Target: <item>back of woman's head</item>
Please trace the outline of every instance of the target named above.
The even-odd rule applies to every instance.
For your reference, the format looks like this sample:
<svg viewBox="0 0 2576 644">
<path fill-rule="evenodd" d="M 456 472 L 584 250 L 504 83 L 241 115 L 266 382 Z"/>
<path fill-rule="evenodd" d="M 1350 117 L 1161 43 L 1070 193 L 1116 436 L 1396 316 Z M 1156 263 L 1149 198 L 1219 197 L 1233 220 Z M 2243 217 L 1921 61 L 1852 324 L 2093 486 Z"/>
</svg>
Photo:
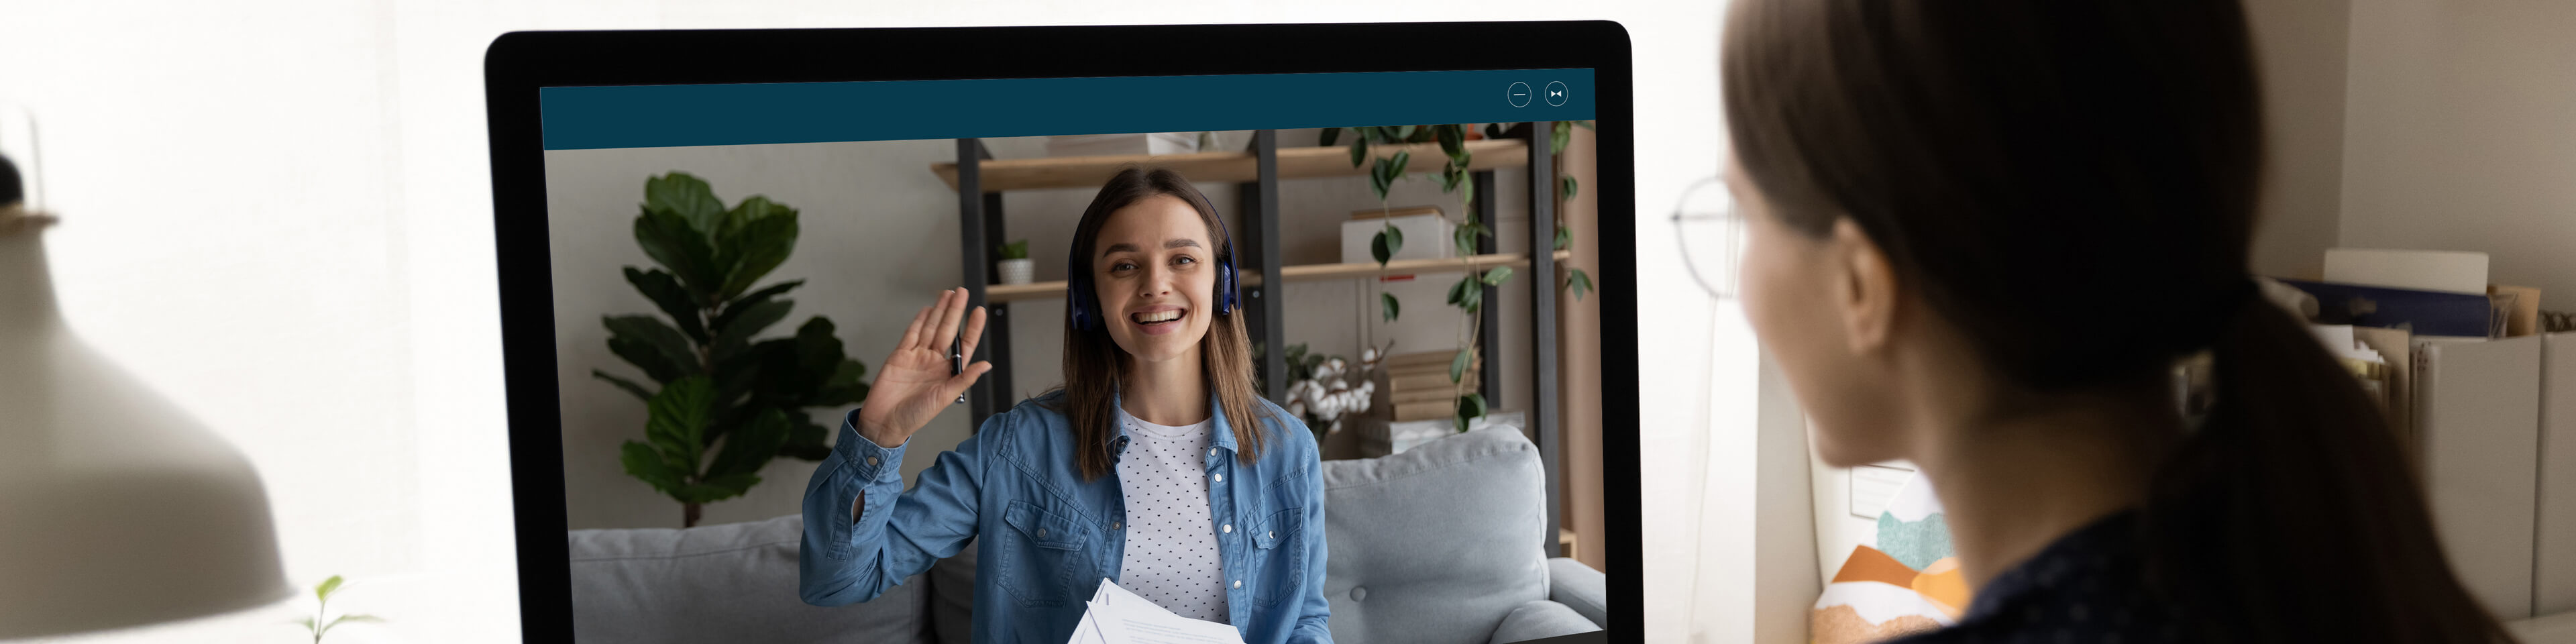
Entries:
<svg viewBox="0 0 2576 644">
<path fill-rule="evenodd" d="M 2215 641 L 2488 641 L 2505 637 L 2453 578 L 2436 545 L 2422 500 L 2386 422 L 2350 378 L 2289 314 L 2260 302 L 2246 270 L 2262 158 L 2260 104 L 2244 15 L 2233 0 L 1737 0 L 1722 43 L 1723 93 L 1738 167 L 1788 228 L 1819 237 L 1847 218 L 1867 235 L 1924 303 L 1962 332 L 1976 354 L 2012 387 L 2045 395 L 2150 381 L 2185 356 L 2208 348 L 2215 358 L 2213 407 L 2160 467 L 2140 523 L 2152 588 Z"/>
</svg>

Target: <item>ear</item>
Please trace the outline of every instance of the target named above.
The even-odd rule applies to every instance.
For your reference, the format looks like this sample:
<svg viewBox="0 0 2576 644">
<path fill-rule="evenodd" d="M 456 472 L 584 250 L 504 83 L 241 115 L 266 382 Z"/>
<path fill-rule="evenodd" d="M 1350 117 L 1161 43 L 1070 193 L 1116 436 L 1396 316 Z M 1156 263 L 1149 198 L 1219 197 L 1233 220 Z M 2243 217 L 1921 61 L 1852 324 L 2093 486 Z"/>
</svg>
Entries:
<svg viewBox="0 0 2576 644">
<path fill-rule="evenodd" d="M 1894 333 L 1900 285 L 1896 272 L 1887 256 L 1853 219 L 1846 217 L 1837 220 L 1832 231 L 1833 257 L 1838 273 L 1835 305 L 1840 312 L 1849 349 L 1855 354 L 1869 354 L 1881 351 L 1888 345 Z"/>
</svg>

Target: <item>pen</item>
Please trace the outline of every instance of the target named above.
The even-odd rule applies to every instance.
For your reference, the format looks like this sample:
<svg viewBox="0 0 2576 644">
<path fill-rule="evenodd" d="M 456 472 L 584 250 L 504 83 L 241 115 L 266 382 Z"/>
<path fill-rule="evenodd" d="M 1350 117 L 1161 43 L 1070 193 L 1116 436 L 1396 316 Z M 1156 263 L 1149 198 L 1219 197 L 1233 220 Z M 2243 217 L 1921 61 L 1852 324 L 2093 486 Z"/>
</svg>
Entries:
<svg viewBox="0 0 2576 644">
<path fill-rule="evenodd" d="M 961 348 L 962 336 L 952 338 L 951 353 L 951 377 L 961 374 L 964 364 L 964 358 Z M 956 402 L 962 404 L 967 402 L 966 394 L 960 393 Z"/>
</svg>

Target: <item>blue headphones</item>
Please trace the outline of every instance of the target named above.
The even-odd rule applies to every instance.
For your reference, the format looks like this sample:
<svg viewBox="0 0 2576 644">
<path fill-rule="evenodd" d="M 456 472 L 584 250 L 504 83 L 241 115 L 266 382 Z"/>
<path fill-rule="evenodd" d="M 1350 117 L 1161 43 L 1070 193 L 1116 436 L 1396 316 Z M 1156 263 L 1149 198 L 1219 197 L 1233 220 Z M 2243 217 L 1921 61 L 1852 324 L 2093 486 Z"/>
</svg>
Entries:
<svg viewBox="0 0 2576 644">
<path fill-rule="evenodd" d="M 1082 264 L 1082 253 L 1078 251 L 1068 259 L 1068 312 L 1073 326 L 1077 329 L 1086 330 L 1101 328 L 1102 312 L 1094 301 L 1093 286 L 1089 273 Z M 1220 213 L 1214 213 L 1212 207 L 1211 218 L 1217 221 L 1220 229 L 1220 248 L 1215 287 L 1218 295 L 1217 315 L 1229 315 L 1238 303 L 1236 268 L 1233 263 L 1230 234 L 1223 221 Z"/>
</svg>

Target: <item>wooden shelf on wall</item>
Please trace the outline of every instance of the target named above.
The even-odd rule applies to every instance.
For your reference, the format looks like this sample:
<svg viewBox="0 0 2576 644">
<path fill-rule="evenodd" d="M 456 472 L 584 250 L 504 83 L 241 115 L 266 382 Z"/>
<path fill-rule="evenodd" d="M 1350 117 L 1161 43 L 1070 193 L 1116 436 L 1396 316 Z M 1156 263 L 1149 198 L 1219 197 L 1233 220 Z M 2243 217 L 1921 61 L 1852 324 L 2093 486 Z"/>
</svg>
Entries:
<svg viewBox="0 0 2576 644">
<path fill-rule="evenodd" d="M 1378 274 L 1379 266 L 1372 262 L 1357 263 L 1317 264 L 1284 266 L 1281 270 L 1283 279 L 1290 281 L 1369 277 Z M 988 302 L 1003 302 L 1064 297 L 1066 281 L 1057 280 L 1018 285 L 988 285 L 984 291 Z M 1399 275 L 1464 271 L 1467 264 L 1466 258 L 1397 260 L 1388 263 L 1384 272 Z M 1480 268 L 1504 266 L 1523 268 L 1530 264 L 1529 255 L 1522 253 L 1501 253 L 1473 257 Z M 1240 286 L 1253 286 L 1262 283 L 1261 275 L 1247 272 L 1240 277 Z M 1554 253 L 1555 260 L 1560 268 L 1572 256 L 1570 251 L 1559 250 Z"/>
<path fill-rule="evenodd" d="M 1257 159 L 1252 152 L 1206 152 L 1185 154 L 1089 156 L 991 160 L 978 164 L 982 192 L 1056 188 L 1096 188 L 1119 170 L 1130 165 L 1149 165 L 1169 168 L 1196 182 L 1246 182 L 1258 179 Z M 1340 176 L 1365 176 L 1368 167 L 1352 167 L 1346 146 L 1285 147 L 1277 151 L 1278 177 L 1282 179 Z M 1528 142 L 1516 139 L 1483 139 L 1464 142 L 1472 157 L 1470 171 L 1507 167 L 1525 167 L 1528 163 Z M 1371 156 L 1389 156 L 1399 149 L 1409 153 L 1412 159 L 1407 168 L 1413 172 L 1436 172 L 1445 156 L 1435 142 L 1390 146 L 1371 146 Z M 954 162 L 933 163 L 930 170 L 955 191 L 957 174 Z"/>
</svg>

